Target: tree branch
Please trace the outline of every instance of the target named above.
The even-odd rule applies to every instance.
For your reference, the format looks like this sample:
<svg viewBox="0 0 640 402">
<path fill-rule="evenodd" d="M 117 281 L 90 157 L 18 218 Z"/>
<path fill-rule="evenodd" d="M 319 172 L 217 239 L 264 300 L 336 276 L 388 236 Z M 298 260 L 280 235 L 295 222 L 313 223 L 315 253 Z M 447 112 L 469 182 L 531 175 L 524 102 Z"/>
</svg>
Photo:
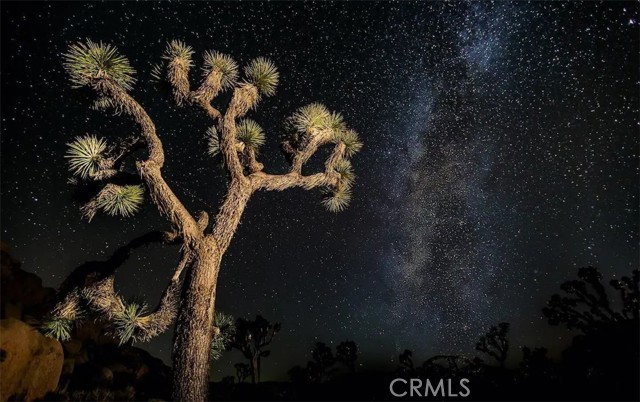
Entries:
<svg viewBox="0 0 640 402">
<path fill-rule="evenodd" d="M 128 94 L 116 84 L 107 78 L 98 78 L 94 84 L 94 88 L 102 94 L 107 96 L 127 114 L 131 115 L 140 126 L 142 130 L 142 134 L 149 152 L 148 160 L 138 161 L 136 164 L 141 177 L 148 187 L 152 199 L 163 216 L 167 217 L 176 230 L 182 235 L 185 240 L 199 237 L 203 234 L 199 230 L 196 222 L 162 177 L 161 170 L 164 163 L 164 154 L 162 144 L 156 133 L 155 126 L 145 110 Z"/>
</svg>

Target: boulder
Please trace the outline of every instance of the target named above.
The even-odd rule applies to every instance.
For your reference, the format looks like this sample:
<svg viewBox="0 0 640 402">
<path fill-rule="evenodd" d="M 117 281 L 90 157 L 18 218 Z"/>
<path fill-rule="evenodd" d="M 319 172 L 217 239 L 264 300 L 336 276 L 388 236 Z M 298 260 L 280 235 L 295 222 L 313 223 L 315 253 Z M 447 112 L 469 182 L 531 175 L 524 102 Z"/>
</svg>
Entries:
<svg viewBox="0 0 640 402">
<path fill-rule="evenodd" d="M 60 376 L 64 359 L 63 349 L 58 341 L 46 337 L 21 320 L 11 319 L 0 320 L 0 347 L 1 351 L 0 374 L 0 401 L 5 402 L 10 398 L 28 401 L 44 397 L 48 393 L 56 390 Z"/>
</svg>

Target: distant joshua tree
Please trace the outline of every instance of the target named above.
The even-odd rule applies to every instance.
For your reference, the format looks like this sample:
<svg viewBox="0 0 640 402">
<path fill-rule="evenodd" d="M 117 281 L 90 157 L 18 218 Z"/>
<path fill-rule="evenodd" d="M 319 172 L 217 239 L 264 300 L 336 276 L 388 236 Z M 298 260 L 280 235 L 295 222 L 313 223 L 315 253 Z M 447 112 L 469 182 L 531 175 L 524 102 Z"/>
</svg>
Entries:
<svg viewBox="0 0 640 402">
<path fill-rule="evenodd" d="M 554 294 L 548 302 L 543 312 L 551 325 L 565 324 L 568 329 L 577 329 L 585 333 L 600 330 L 604 325 L 619 324 L 625 322 L 638 322 L 640 311 L 640 271 L 634 270 L 630 276 L 624 276 L 620 279 L 614 279 L 610 281 L 611 287 L 619 293 L 621 309 L 615 309 L 602 281 L 602 274 L 594 267 L 579 268 L 577 280 L 566 281 L 560 286 L 565 295 Z"/>
<path fill-rule="evenodd" d="M 252 371 L 250 366 L 248 364 L 244 363 L 235 363 L 234 367 L 236 371 L 236 377 L 238 381 L 238 383 L 244 383 L 247 378 L 251 376 Z"/>
<path fill-rule="evenodd" d="M 307 367 L 310 377 L 313 381 L 318 383 L 326 381 L 336 370 L 331 368 L 335 365 L 336 360 L 330 347 L 322 342 L 317 342 L 312 352 L 312 360 L 308 362 Z"/>
<path fill-rule="evenodd" d="M 250 366 L 250 374 L 253 385 L 260 382 L 261 364 L 262 358 L 270 356 L 270 350 L 265 349 L 272 343 L 274 336 L 281 330 L 281 324 L 277 323 L 273 324 L 258 314 L 254 321 L 245 320 L 241 318 L 238 318 L 235 325 L 235 334 L 231 343 L 231 347 L 238 349 L 249 362 Z"/>
<path fill-rule="evenodd" d="M 83 216 L 89 220 L 98 212 L 126 217 L 132 216 L 141 207 L 145 192 L 171 227 L 164 233 L 165 243 L 181 244 L 181 258 L 156 310 L 149 313 L 140 305 L 126 303 L 114 290 L 113 275 L 91 282 L 85 287 L 70 292 L 55 309 L 48 327 L 54 334 L 69 326 L 80 315 L 82 306 L 112 322 L 123 340 L 144 341 L 162 332 L 176 320 L 173 354 L 174 398 L 183 401 L 202 401 L 206 399 L 211 345 L 215 334 L 214 315 L 217 280 L 222 258 L 230 243 L 249 199 L 257 191 L 280 191 L 291 188 L 319 189 L 324 191 L 323 205 L 333 212 L 343 211 L 349 203 L 354 176 L 350 158 L 363 147 L 357 134 L 346 126 L 342 116 L 317 103 L 300 108 L 287 121 L 288 138 L 281 143 L 291 167 L 285 174 L 268 174 L 257 158 L 259 148 L 265 142 L 266 134 L 255 121 L 244 118 L 248 112 L 255 109 L 262 97 L 274 95 L 280 77 L 272 62 L 263 58 L 254 59 L 244 68 L 244 78 L 238 81 L 238 66 L 229 56 L 213 51 L 204 52 L 203 80 L 197 89 L 190 89 L 189 72 L 193 65 L 193 49 L 178 40 L 169 43 L 160 64 L 154 66 L 152 72 L 155 78 L 169 82 L 177 105 L 187 105 L 202 110 L 212 121 L 207 133 L 208 153 L 213 156 L 221 155 L 229 178 L 228 191 L 215 218 L 211 222 L 206 211 L 189 211 L 164 179 L 162 172 L 165 160 L 163 145 L 152 120 L 145 110 L 129 93 L 133 88 L 135 71 L 114 46 L 88 41 L 73 44 L 63 56 L 65 68 L 74 87 L 88 87 L 97 97 L 92 108 L 98 110 L 110 110 L 129 117 L 139 126 L 140 135 L 108 141 L 95 135 L 78 136 L 70 144 L 66 157 L 76 183 L 91 183 L 99 190 L 81 209 Z M 303 174 L 303 166 L 322 146 L 333 146 L 324 166 L 324 171 L 313 174 Z M 210 102 L 224 90 L 233 90 L 231 99 L 225 111 L 214 108 Z M 135 170 L 128 168 L 134 162 Z"/>
<path fill-rule="evenodd" d="M 414 373 L 415 369 L 413 361 L 413 354 L 411 350 L 405 349 L 399 356 L 399 365 L 398 370 L 400 373 L 409 375 Z"/>
<path fill-rule="evenodd" d="M 504 368 L 509 348 L 509 341 L 507 337 L 509 329 L 509 323 L 503 322 L 495 326 L 491 326 L 488 332 L 480 338 L 479 342 L 476 343 L 475 349 L 490 356 L 496 360 L 501 368 Z"/>
<path fill-rule="evenodd" d="M 355 372 L 355 363 L 357 359 L 358 355 L 358 349 L 357 344 L 353 341 L 346 340 L 342 342 L 336 346 L 336 360 L 338 361 L 348 368 L 350 372 Z"/>
</svg>

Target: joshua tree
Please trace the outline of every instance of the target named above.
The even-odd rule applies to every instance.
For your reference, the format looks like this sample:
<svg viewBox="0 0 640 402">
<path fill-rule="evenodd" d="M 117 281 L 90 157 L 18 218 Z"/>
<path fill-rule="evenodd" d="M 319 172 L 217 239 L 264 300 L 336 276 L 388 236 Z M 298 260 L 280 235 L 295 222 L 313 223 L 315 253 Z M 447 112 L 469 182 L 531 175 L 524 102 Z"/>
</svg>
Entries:
<svg viewBox="0 0 640 402">
<path fill-rule="evenodd" d="M 399 363 L 398 372 L 405 374 L 409 374 L 413 373 L 415 369 L 414 364 L 412 359 L 413 355 L 412 351 L 406 348 L 399 356 Z"/>
<path fill-rule="evenodd" d="M 335 372 L 331 367 L 335 364 L 336 360 L 330 347 L 322 342 L 317 342 L 312 352 L 312 360 L 308 362 L 307 369 L 312 380 L 316 382 L 323 382 Z"/>
<path fill-rule="evenodd" d="M 342 342 L 336 346 L 336 360 L 346 366 L 351 372 L 355 372 L 355 362 L 358 356 L 358 351 L 357 344 L 353 341 L 346 341 Z"/>
<path fill-rule="evenodd" d="M 615 279 L 610 281 L 611 287 L 619 293 L 622 308 L 618 311 L 614 308 L 605 288 L 602 282 L 602 274 L 594 267 L 579 268 L 577 280 L 566 281 L 560 286 L 565 295 L 554 294 L 542 311 L 551 325 L 565 324 L 568 329 L 577 329 L 585 333 L 599 330 L 603 325 L 618 324 L 626 322 L 638 322 L 640 310 L 640 271 L 634 270 L 629 277 L 623 276 L 620 280 Z"/>
<path fill-rule="evenodd" d="M 300 108 L 287 121 L 288 137 L 281 144 L 291 166 L 286 174 L 268 174 L 256 157 L 267 136 L 257 123 L 244 117 L 257 106 L 262 98 L 275 93 L 279 75 L 271 61 L 261 58 L 252 61 L 244 68 L 244 79 L 238 80 L 238 66 L 229 56 L 213 51 L 204 52 L 202 83 L 195 90 L 190 87 L 189 72 L 193 65 L 193 49 L 178 40 L 169 43 L 160 64 L 153 68 L 154 77 L 168 82 L 178 105 L 191 106 L 204 112 L 212 121 L 207 133 L 209 141 L 208 154 L 221 156 L 229 179 L 228 190 L 214 219 L 210 220 L 206 210 L 195 213 L 186 208 L 162 175 L 165 157 L 162 141 L 150 116 L 129 92 L 133 89 L 135 72 L 127 59 L 114 46 L 88 41 L 70 46 L 63 56 L 65 68 L 74 87 L 88 87 L 97 97 L 92 108 L 129 116 L 139 127 L 140 135 L 108 141 L 95 135 L 80 136 L 70 143 L 67 156 L 76 183 L 90 183 L 100 190 L 81 208 L 83 216 L 90 220 L 98 212 L 129 217 L 139 209 L 145 193 L 171 227 L 164 234 L 164 242 L 181 244 L 179 263 L 157 307 L 149 313 L 138 307 L 128 306 L 114 290 L 113 274 L 92 282 L 86 287 L 70 293 L 53 311 L 53 320 L 67 325 L 77 317 L 83 307 L 125 327 L 122 337 L 140 341 L 154 337 L 176 321 L 173 351 L 174 395 L 176 400 L 201 401 L 206 399 L 211 344 L 215 333 L 214 318 L 217 279 L 222 258 L 230 243 L 249 199 L 257 191 L 280 191 L 294 187 L 324 190 L 323 205 L 335 213 L 346 208 L 351 198 L 351 185 L 354 178 L 350 158 L 363 146 L 355 132 L 347 128 L 341 115 L 317 103 Z M 302 168 L 320 147 L 333 145 L 322 172 L 304 175 Z M 225 110 L 215 109 L 210 102 L 225 90 L 232 90 L 231 100 Z M 135 172 L 127 167 L 135 162 Z"/>
<path fill-rule="evenodd" d="M 244 383 L 245 379 L 251 376 L 251 372 L 252 372 L 251 368 L 248 364 L 244 363 L 235 363 L 234 367 L 236 371 L 236 377 L 238 381 L 238 383 Z"/>
<path fill-rule="evenodd" d="M 613 389 L 629 389 L 626 385 L 636 383 L 640 376 L 638 364 L 640 353 L 638 342 L 640 335 L 640 272 L 634 269 L 630 275 L 609 281 L 611 288 L 606 287 L 602 280 L 602 275 L 594 266 L 578 269 L 578 279 L 564 282 L 561 286 L 563 293 L 553 295 L 543 311 L 551 325 L 564 325 L 569 329 L 578 331 L 571 344 L 563 353 L 563 361 L 571 375 L 578 379 L 588 378 L 593 382 L 600 381 Z M 624 398 L 637 399 L 637 386 L 634 393 Z M 619 300 L 615 300 L 610 289 L 614 290 L 613 295 L 618 294 Z"/>
<path fill-rule="evenodd" d="M 507 336 L 509 329 L 509 323 L 503 322 L 495 326 L 491 326 L 489 331 L 484 335 L 480 339 L 476 344 L 475 349 L 492 357 L 497 361 L 501 368 L 504 368 L 509 348 L 509 342 Z"/>
<path fill-rule="evenodd" d="M 260 382 L 261 362 L 262 358 L 270 356 L 270 351 L 265 349 L 272 341 L 274 336 L 280 331 L 281 327 L 280 323 L 272 324 L 261 316 L 257 315 L 254 321 L 250 321 L 238 318 L 235 325 L 236 331 L 231 346 L 239 350 L 243 355 L 249 361 L 251 369 L 251 378 L 253 384 Z"/>
</svg>

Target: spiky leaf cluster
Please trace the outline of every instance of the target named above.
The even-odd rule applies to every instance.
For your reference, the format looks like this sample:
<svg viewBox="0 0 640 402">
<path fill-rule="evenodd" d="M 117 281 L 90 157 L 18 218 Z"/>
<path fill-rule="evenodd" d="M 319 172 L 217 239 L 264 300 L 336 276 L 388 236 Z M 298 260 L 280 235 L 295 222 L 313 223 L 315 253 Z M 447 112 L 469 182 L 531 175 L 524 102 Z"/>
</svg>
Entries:
<svg viewBox="0 0 640 402">
<path fill-rule="evenodd" d="M 271 96 L 275 94 L 275 93 L 279 78 L 279 74 L 274 64 L 268 59 L 260 57 L 250 62 L 248 66 L 246 66 L 244 70 L 247 81 L 256 86 L 262 95 Z"/>
<path fill-rule="evenodd" d="M 319 130 L 327 128 L 329 124 L 332 115 L 328 109 L 323 104 L 317 103 L 312 103 L 298 109 L 291 118 L 291 123 L 296 130 L 300 133 L 308 134 L 315 130 Z"/>
<path fill-rule="evenodd" d="M 194 52 L 191 46 L 186 45 L 185 43 L 179 40 L 172 40 L 167 46 L 163 58 L 170 61 L 177 59 L 183 63 L 188 67 L 191 67 L 193 64 L 192 59 L 192 55 Z"/>
<path fill-rule="evenodd" d="M 67 144 L 68 150 L 64 157 L 68 159 L 70 172 L 75 175 L 83 179 L 88 179 L 100 169 L 100 164 L 105 155 L 104 154 L 107 148 L 105 140 L 92 135 L 88 135 L 81 137 L 76 137 L 73 142 Z"/>
<path fill-rule="evenodd" d="M 102 96 L 95 100 L 91 106 L 91 109 L 94 110 L 98 111 L 102 111 L 106 110 L 110 108 L 117 108 L 115 103 L 112 99 L 107 97 Z"/>
<path fill-rule="evenodd" d="M 340 188 L 350 189 L 356 177 L 351 163 L 348 159 L 341 159 L 336 162 L 334 169 L 340 176 Z"/>
<path fill-rule="evenodd" d="M 67 341 L 71 338 L 71 329 L 73 322 L 71 319 L 57 317 L 53 316 L 48 318 L 42 325 L 40 328 L 41 331 L 44 335 L 62 342 Z"/>
<path fill-rule="evenodd" d="M 129 217 L 138 211 L 143 201 L 144 188 L 139 185 L 126 185 L 122 186 L 116 185 L 111 185 L 100 193 L 96 200 L 96 206 L 109 215 L 114 216 L 118 216 Z"/>
<path fill-rule="evenodd" d="M 342 142 L 345 146 L 345 153 L 347 157 L 351 157 L 361 150 L 363 143 L 360 141 L 359 136 L 354 130 L 344 130 L 338 138 L 338 141 Z"/>
<path fill-rule="evenodd" d="M 91 83 L 93 79 L 100 77 L 106 77 L 110 79 L 126 90 L 130 90 L 135 80 L 133 76 L 136 72 L 130 65 L 128 59 L 118 53 L 117 48 L 109 44 L 105 44 L 101 42 L 96 43 L 87 39 L 85 43 L 79 42 L 70 46 L 68 51 L 63 54 L 64 62 L 64 66 L 70 77 L 71 81 L 75 87 L 79 87 L 87 85 Z"/>
<path fill-rule="evenodd" d="M 335 213 L 340 212 L 346 209 L 350 203 L 352 196 L 350 188 L 342 188 L 330 193 L 326 194 L 322 201 L 323 206 L 328 210 Z"/>
<path fill-rule="evenodd" d="M 265 143 L 265 135 L 263 129 L 254 121 L 250 119 L 244 119 L 239 122 L 237 127 L 236 136 L 237 140 L 245 144 L 245 146 L 256 150 Z"/>
<path fill-rule="evenodd" d="M 213 125 L 207 129 L 206 136 L 208 142 L 207 151 L 209 155 L 214 157 L 220 154 L 221 149 L 220 148 L 220 137 L 217 129 Z"/>
<path fill-rule="evenodd" d="M 163 81 L 164 77 L 165 66 L 164 62 L 159 62 L 152 65 L 151 74 L 152 79 L 155 81 L 159 82 Z"/>
<path fill-rule="evenodd" d="M 135 337 L 136 330 L 138 327 L 140 318 L 146 313 L 146 305 L 140 303 L 134 302 L 129 304 L 126 304 L 122 312 L 114 316 L 113 323 L 115 331 L 119 339 L 120 346 Z"/>
<path fill-rule="evenodd" d="M 222 74 L 221 85 L 223 89 L 227 89 L 235 85 L 238 77 L 238 67 L 236 62 L 228 55 L 215 51 L 206 51 L 204 55 L 204 64 L 203 73 L 206 77 L 211 71 L 217 71 Z"/>
<path fill-rule="evenodd" d="M 230 315 L 216 312 L 214 316 L 214 324 L 215 330 L 210 349 L 210 355 L 211 359 L 215 360 L 219 359 L 225 350 L 229 349 L 235 333 L 235 323 L 233 317 Z"/>
<path fill-rule="evenodd" d="M 330 116 L 327 123 L 328 128 L 331 130 L 334 136 L 334 139 L 338 139 L 342 136 L 343 132 L 347 130 L 347 127 L 343 117 L 340 113 L 336 112 L 331 112 Z"/>
</svg>

